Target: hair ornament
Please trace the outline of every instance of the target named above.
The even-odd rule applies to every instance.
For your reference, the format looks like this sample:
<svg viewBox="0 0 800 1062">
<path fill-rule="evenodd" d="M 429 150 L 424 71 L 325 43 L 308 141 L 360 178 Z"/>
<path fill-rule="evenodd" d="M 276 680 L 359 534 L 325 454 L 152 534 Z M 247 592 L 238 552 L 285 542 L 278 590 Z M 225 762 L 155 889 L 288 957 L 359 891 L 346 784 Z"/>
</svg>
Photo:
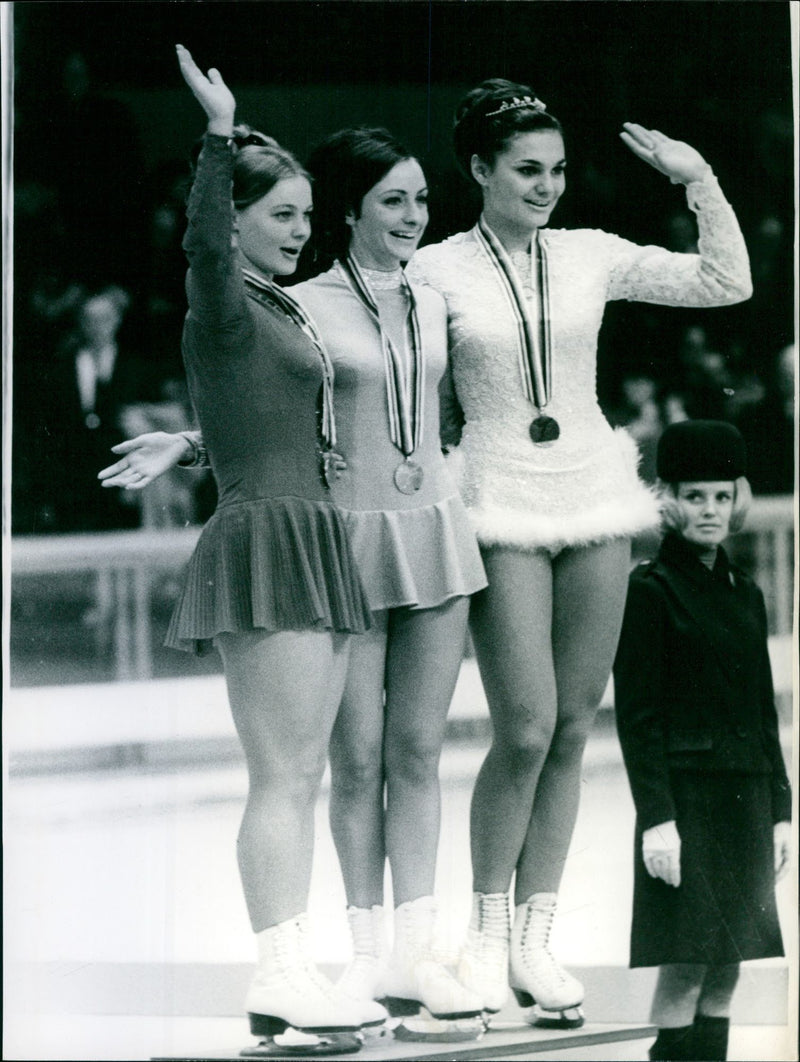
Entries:
<svg viewBox="0 0 800 1062">
<path fill-rule="evenodd" d="M 515 97 L 510 100 L 505 100 L 498 109 L 485 113 L 486 118 L 501 114 L 507 111 L 516 109 L 525 108 L 531 109 L 537 112 L 544 112 L 547 106 L 539 99 L 527 95 L 522 97 Z"/>
</svg>

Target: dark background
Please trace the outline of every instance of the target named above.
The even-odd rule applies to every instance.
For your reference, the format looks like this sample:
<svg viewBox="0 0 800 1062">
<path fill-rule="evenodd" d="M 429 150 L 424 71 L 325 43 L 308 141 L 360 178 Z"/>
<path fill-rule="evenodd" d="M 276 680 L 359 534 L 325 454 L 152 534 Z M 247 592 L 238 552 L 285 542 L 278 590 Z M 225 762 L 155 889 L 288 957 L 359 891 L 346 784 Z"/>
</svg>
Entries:
<svg viewBox="0 0 800 1062">
<path fill-rule="evenodd" d="M 186 44 L 202 67 L 217 65 L 237 96 L 238 117 L 271 134 L 302 157 L 321 137 L 346 124 L 386 124 L 426 166 L 432 192 L 429 241 L 474 224 L 477 200 L 454 166 L 450 145 L 453 108 L 464 91 L 486 76 L 504 76 L 530 84 L 567 130 L 568 186 L 552 224 L 603 227 L 635 240 L 682 248 L 694 225 L 681 191 L 634 157 L 617 137 L 623 120 L 633 120 L 694 144 L 712 164 L 740 220 L 751 254 L 757 291 L 746 305 L 725 310 L 693 311 L 611 304 L 601 336 L 597 387 L 605 409 L 619 408 L 621 380 L 644 372 L 663 388 L 679 384 L 687 330 L 699 324 L 707 347 L 719 353 L 738 393 L 755 373 L 769 389 L 776 355 L 793 337 L 793 131 L 789 3 L 470 0 L 466 2 L 251 2 L 26 2 L 14 4 L 15 56 L 15 530 L 69 530 L 70 518 L 47 516 L 47 504 L 30 505 L 34 493 L 59 490 L 70 467 L 69 433 L 61 435 L 67 466 L 42 481 L 41 470 L 57 452 L 44 393 L 58 401 L 61 384 L 54 366 L 63 353 L 70 315 L 85 293 L 118 285 L 129 297 L 120 342 L 129 371 L 118 401 L 158 401 L 181 392 L 180 338 L 185 263 L 180 249 L 188 150 L 204 128 L 204 116 L 179 77 L 174 42 Z M 712 380 L 698 412 L 728 415 Z M 71 510 L 81 517 L 101 505 L 91 476 L 80 474 L 93 492 Z M 120 510 L 113 520 L 135 524 L 137 513 Z M 86 465 L 97 468 L 98 456 L 88 453 Z"/>
<path fill-rule="evenodd" d="M 271 134 L 303 157 L 314 143 L 342 125 L 383 124 L 405 140 L 427 169 L 431 190 L 430 242 L 474 224 L 479 205 L 451 159 L 452 111 L 463 92 L 485 77 L 503 76 L 530 84 L 566 128 L 568 187 L 552 220 L 555 226 L 599 226 L 635 240 L 686 249 L 695 235 L 683 192 L 631 155 L 618 138 L 622 121 L 633 120 L 694 144 L 712 164 L 744 228 L 755 282 L 754 298 L 740 307 L 697 311 L 614 303 L 608 306 L 599 345 L 598 391 L 612 422 L 629 424 L 636 416 L 621 396 L 625 379 L 639 374 L 705 412 L 730 417 L 748 431 L 756 492 L 787 493 L 793 482 L 793 410 L 773 386 L 778 354 L 794 337 L 794 134 L 788 3 L 492 0 L 457 2 L 18 2 L 14 4 L 14 112 L 15 188 L 12 523 L 16 535 L 135 526 L 174 527 L 206 518 L 214 502 L 213 480 L 186 472 L 158 482 L 135 499 L 99 489 L 95 477 L 124 428 L 103 412 L 103 431 L 85 431 L 70 394 L 77 315 L 88 298 L 121 292 L 126 308 L 118 339 L 117 407 L 146 410 L 153 427 L 185 427 L 191 419 L 180 358 L 185 262 L 181 246 L 190 147 L 204 129 L 204 116 L 179 75 L 173 44 L 187 45 L 203 68 L 216 65 L 236 93 L 239 118 Z M 114 674 L 110 611 L 101 584 L 80 573 L 29 578 L 14 591 L 12 634 L 16 682 L 78 681 Z M 176 594 L 176 580 L 158 574 L 151 585 L 155 674 L 197 673 L 198 662 L 158 649 Z M 715 372 L 690 380 L 690 359 L 717 361 Z M 652 451 L 658 422 L 638 444 Z"/>
</svg>

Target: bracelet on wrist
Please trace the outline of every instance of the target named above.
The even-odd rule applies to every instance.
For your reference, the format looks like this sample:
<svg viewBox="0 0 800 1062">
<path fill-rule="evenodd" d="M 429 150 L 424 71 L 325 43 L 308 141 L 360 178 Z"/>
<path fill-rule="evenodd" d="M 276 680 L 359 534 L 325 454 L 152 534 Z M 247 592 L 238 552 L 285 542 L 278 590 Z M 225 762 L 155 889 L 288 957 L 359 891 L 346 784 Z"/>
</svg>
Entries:
<svg viewBox="0 0 800 1062">
<path fill-rule="evenodd" d="M 209 465 L 208 452 L 203 442 L 199 442 L 192 432 L 180 432 L 181 437 L 187 442 L 191 449 L 191 455 L 187 457 L 182 457 L 178 462 L 179 467 L 192 468 L 206 467 Z"/>
</svg>

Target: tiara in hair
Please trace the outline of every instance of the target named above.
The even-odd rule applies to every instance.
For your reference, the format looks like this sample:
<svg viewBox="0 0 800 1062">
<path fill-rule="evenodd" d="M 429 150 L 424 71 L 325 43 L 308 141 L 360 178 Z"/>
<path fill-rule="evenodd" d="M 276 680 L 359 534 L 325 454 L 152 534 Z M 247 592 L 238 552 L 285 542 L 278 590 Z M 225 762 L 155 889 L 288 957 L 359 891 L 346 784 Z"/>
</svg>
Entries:
<svg viewBox="0 0 800 1062">
<path fill-rule="evenodd" d="M 527 95 L 523 97 L 514 97 L 513 99 L 504 101 L 498 109 L 488 113 L 483 117 L 489 117 L 497 115 L 513 109 L 528 108 L 538 112 L 544 112 L 547 106 L 537 98 L 533 98 Z"/>
</svg>

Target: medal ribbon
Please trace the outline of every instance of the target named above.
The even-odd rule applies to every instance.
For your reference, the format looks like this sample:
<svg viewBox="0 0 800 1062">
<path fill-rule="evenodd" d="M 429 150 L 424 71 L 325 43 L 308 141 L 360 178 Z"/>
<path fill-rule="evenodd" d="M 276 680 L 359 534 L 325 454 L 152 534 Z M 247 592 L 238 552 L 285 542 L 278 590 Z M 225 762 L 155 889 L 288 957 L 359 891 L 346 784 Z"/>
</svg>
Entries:
<svg viewBox="0 0 800 1062">
<path fill-rule="evenodd" d="M 337 440 L 334 407 L 334 370 L 332 362 L 315 323 L 298 301 L 285 289 L 244 267 L 242 271 L 247 287 L 262 301 L 271 301 L 298 326 L 311 341 L 319 352 L 323 365 L 323 399 L 321 435 L 327 449 L 335 448 Z"/>
<path fill-rule="evenodd" d="M 517 326 L 518 336 L 518 358 L 523 390 L 528 400 L 541 411 L 550 402 L 552 383 L 552 346 L 550 328 L 548 275 L 545 249 L 535 236 L 531 252 L 537 323 L 532 322 L 528 305 L 517 271 L 501 242 L 482 217 L 473 230 L 479 246 L 495 272 Z M 534 255 L 534 246 L 538 247 L 539 253 Z"/>
<path fill-rule="evenodd" d="M 378 328 L 383 350 L 389 418 L 389 430 L 392 443 L 408 458 L 422 442 L 424 423 L 424 400 L 425 362 L 415 298 L 408 282 L 403 273 L 402 284 L 410 303 L 413 382 L 409 380 L 401 353 L 397 350 L 383 328 L 377 304 L 358 264 L 352 256 L 338 262 L 355 294 L 370 314 Z M 411 396 L 413 386 L 413 401 Z"/>
</svg>

